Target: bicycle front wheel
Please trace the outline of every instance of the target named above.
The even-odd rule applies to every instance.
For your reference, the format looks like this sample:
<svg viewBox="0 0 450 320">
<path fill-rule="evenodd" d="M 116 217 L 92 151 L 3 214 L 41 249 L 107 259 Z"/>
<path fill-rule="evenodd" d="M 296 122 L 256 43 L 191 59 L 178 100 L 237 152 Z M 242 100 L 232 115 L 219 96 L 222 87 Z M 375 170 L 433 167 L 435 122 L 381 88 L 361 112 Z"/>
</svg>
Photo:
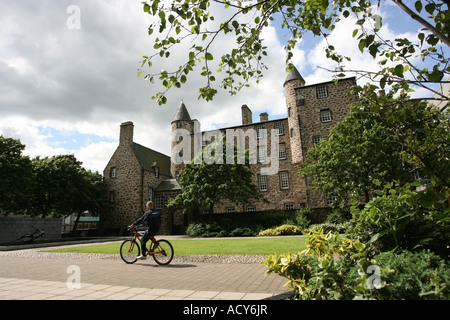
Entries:
<svg viewBox="0 0 450 320">
<path fill-rule="evenodd" d="M 137 258 L 140 254 L 140 247 L 138 243 L 136 241 L 132 240 L 126 240 L 121 244 L 120 251 L 120 255 L 122 259 L 125 263 L 130 264 L 137 262 Z"/>
<path fill-rule="evenodd" d="M 158 240 L 153 246 L 152 252 L 155 252 L 152 254 L 154 261 L 160 265 L 167 265 L 172 261 L 174 254 L 174 252 L 173 247 L 169 241 L 165 240 Z"/>
</svg>

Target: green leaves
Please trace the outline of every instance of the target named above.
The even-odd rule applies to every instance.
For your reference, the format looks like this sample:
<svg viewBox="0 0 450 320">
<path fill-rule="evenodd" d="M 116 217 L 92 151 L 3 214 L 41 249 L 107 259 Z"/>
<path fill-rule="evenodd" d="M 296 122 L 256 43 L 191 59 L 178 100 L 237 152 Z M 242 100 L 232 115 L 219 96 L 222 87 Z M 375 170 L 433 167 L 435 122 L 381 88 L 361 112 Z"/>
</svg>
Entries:
<svg viewBox="0 0 450 320">
<path fill-rule="evenodd" d="M 32 163 L 29 157 L 22 154 L 25 147 L 19 140 L 11 138 L 7 138 L 0 134 L 0 215 L 7 215 L 15 213 L 22 213 L 30 209 L 30 202 L 33 197 L 33 189 L 34 185 L 32 169 Z"/>
<path fill-rule="evenodd" d="M 410 94 L 416 85 L 434 92 L 432 84 L 450 76 L 449 59 L 444 50 L 440 50 L 439 45 L 447 45 L 450 32 L 450 15 L 447 7 L 442 1 L 434 0 L 426 1 L 418 0 L 410 4 L 394 2 L 411 17 L 423 25 L 424 29 L 417 32 L 417 38 L 385 39 L 381 31 L 383 26 L 381 17 L 373 10 L 372 1 L 364 0 L 353 1 L 339 0 L 332 2 L 325 0 L 280 1 L 272 0 L 257 2 L 214 2 L 215 7 L 223 6 L 222 21 L 215 22 L 208 0 L 173 0 L 168 3 L 159 0 L 143 2 L 143 11 L 157 19 L 149 28 L 149 36 L 156 31 L 160 32 L 153 45 L 155 51 L 145 60 L 170 59 L 181 43 L 186 43 L 191 47 L 184 63 L 174 67 L 168 73 L 175 78 L 167 79 L 149 66 L 148 79 L 160 79 L 165 89 L 154 97 L 164 96 L 169 88 L 177 87 L 186 82 L 190 72 L 194 71 L 205 77 L 205 84 L 199 87 L 199 98 L 213 99 L 218 89 L 209 90 L 213 87 L 213 82 L 220 79 L 217 87 L 227 90 L 231 94 L 235 94 L 253 82 L 258 83 L 267 67 L 264 63 L 264 58 L 267 54 L 264 40 L 259 36 L 277 14 L 282 19 L 281 26 L 289 36 L 286 41 L 286 64 L 290 64 L 302 35 L 308 32 L 326 38 L 334 30 L 336 23 L 344 19 L 356 18 L 355 28 L 351 35 L 357 40 L 357 47 L 361 53 L 369 53 L 373 59 L 378 59 L 379 70 L 347 70 L 343 64 L 352 58 L 336 51 L 335 47 L 329 42 L 326 47 L 326 57 L 338 63 L 335 72 L 339 74 L 354 72 L 367 78 L 374 84 L 378 82 L 378 87 L 399 95 Z M 212 51 L 212 43 L 220 43 L 225 35 L 228 42 L 232 38 L 235 42 L 220 55 Z M 222 72 L 219 79 L 215 70 Z M 443 99 L 449 99 L 442 94 Z M 379 6 L 385 5 L 380 1 Z"/>
<path fill-rule="evenodd" d="M 226 157 L 228 152 L 225 138 L 216 141 L 203 149 L 191 163 L 185 165 L 179 176 L 179 182 L 182 188 L 182 192 L 171 202 L 170 206 L 179 205 L 184 205 L 186 211 L 192 211 L 201 208 L 208 208 L 212 215 L 215 205 L 225 200 L 238 204 L 242 204 L 247 203 L 253 199 L 258 199 L 262 197 L 258 190 L 257 186 L 253 184 L 252 180 L 253 174 L 245 164 L 238 164 L 236 160 L 232 163 L 228 163 Z M 223 150 L 222 154 L 215 155 L 215 151 L 219 152 Z M 234 147 L 235 157 L 237 156 L 237 151 Z M 206 92 L 211 89 L 204 88 Z"/>
</svg>

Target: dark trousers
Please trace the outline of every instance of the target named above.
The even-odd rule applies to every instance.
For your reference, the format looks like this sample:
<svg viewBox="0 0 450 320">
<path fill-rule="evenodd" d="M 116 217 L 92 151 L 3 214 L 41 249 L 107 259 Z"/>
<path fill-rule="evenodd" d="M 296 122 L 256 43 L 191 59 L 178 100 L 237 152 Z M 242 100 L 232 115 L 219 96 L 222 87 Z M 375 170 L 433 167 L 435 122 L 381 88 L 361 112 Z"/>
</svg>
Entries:
<svg viewBox="0 0 450 320">
<path fill-rule="evenodd" d="M 140 240 L 141 243 L 142 255 L 146 256 L 146 245 L 148 241 L 152 235 L 149 231 L 149 229 L 147 229 L 144 234 Z"/>
<path fill-rule="evenodd" d="M 155 225 L 151 225 L 145 232 L 140 241 L 141 241 L 141 247 L 143 256 L 144 255 L 146 255 L 146 245 L 151 236 L 153 236 L 158 232 L 159 228 L 159 224 L 153 224 Z"/>
</svg>

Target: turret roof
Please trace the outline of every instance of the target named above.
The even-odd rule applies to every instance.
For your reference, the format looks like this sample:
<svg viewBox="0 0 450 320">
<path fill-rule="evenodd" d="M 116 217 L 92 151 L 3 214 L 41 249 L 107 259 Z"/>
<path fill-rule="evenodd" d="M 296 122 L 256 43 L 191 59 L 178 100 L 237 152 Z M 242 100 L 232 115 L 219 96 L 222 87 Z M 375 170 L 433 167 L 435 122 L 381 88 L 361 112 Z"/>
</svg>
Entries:
<svg viewBox="0 0 450 320">
<path fill-rule="evenodd" d="M 189 114 L 183 101 L 182 100 L 177 110 L 172 122 L 177 121 L 191 121 L 190 115 Z"/>
<path fill-rule="evenodd" d="M 292 80 L 296 80 L 300 79 L 304 83 L 305 81 L 295 66 L 288 72 L 288 74 L 287 75 L 284 83 L 285 83 Z"/>
</svg>

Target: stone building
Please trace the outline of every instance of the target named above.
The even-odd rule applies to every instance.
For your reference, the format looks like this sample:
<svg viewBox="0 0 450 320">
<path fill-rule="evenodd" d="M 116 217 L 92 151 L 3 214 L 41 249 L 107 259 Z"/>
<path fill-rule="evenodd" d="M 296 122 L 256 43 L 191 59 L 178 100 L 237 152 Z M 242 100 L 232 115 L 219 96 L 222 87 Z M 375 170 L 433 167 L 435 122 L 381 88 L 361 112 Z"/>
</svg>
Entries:
<svg viewBox="0 0 450 320">
<path fill-rule="evenodd" d="M 168 200 L 180 191 L 176 178 L 179 172 L 183 169 L 185 161 L 191 161 L 202 148 L 220 135 L 234 135 L 233 141 L 240 141 L 245 144 L 245 148 L 253 149 L 255 156 L 251 169 L 254 174 L 254 182 L 268 201 L 249 204 L 243 207 L 239 207 L 232 203 L 226 203 L 215 209 L 217 213 L 274 210 L 295 210 L 303 207 L 318 208 L 329 206 L 333 196 L 312 192 L 308 186 L 309 182 L 306 178 L 297 174 L 298 167 L 304 160 L 307 150 L 327 138 L 331 129 L 349 114 L 349 105 L 357 101 L 357 96 L 348 96 L 349 89 L 356 84 L 355 77 L 322 83 L 307 85 L 296 68 L 288 73 L 284 83 L 287 117 L 279 119 L 269 119 L 267 113 L 260 114 L 259 121 L 254 123 L 252 112 L 246 104 L 241 107 L 241 123 L 235 126 L 217 130 L 201 131 L 199 121 L 191 118 L 186 106 L 182 101 L 172 121 L 171 157 L 156 152 L 133 142 L 133 124 L 128 122 L 121 125 L 119 146 L 105 169 L 104 174 L 110 193 L 111 200 L 117 204 L 114 212 L 107 214 L 103 225 L 108 228 L 126 225 L 135 218 L 137 212 L 142 212 L 146 201 L 153 199 L 156 208 L 162 210 L 164 219 L 163 224 L 165 233 L 171 233 L 185 223 L 181 207 L 168 212 L 163 208 Z"/>
<path fill-rule="evenodd" d="M 143 214 L 146 202 L 150 200 L 154 202 L 155 206 L 159 207 L 163 200 L 162 194 L 169 195 L 172 190 L 179 190 L 179 186 L 175 179 L 171 179 L 170 166 L 170 157 L 136 143 L 133 141 L 134 127 L 133 122 L 123 122 L 120 127 L 120 137 L 118 146 L 104 170 L 103 175 L 108 188 L 109 198 L 114 205 L 114 209 L 109 210 L 101 215 L 100 224 L 100 229 L 104 232 L 118 232 L 123 233 L 126 227 Z M 170 226 L 173 225 L 166 214 L 163 218 L 163 226 L 161 231 L 164 233 L 172 233 Z"/>
</svg>

